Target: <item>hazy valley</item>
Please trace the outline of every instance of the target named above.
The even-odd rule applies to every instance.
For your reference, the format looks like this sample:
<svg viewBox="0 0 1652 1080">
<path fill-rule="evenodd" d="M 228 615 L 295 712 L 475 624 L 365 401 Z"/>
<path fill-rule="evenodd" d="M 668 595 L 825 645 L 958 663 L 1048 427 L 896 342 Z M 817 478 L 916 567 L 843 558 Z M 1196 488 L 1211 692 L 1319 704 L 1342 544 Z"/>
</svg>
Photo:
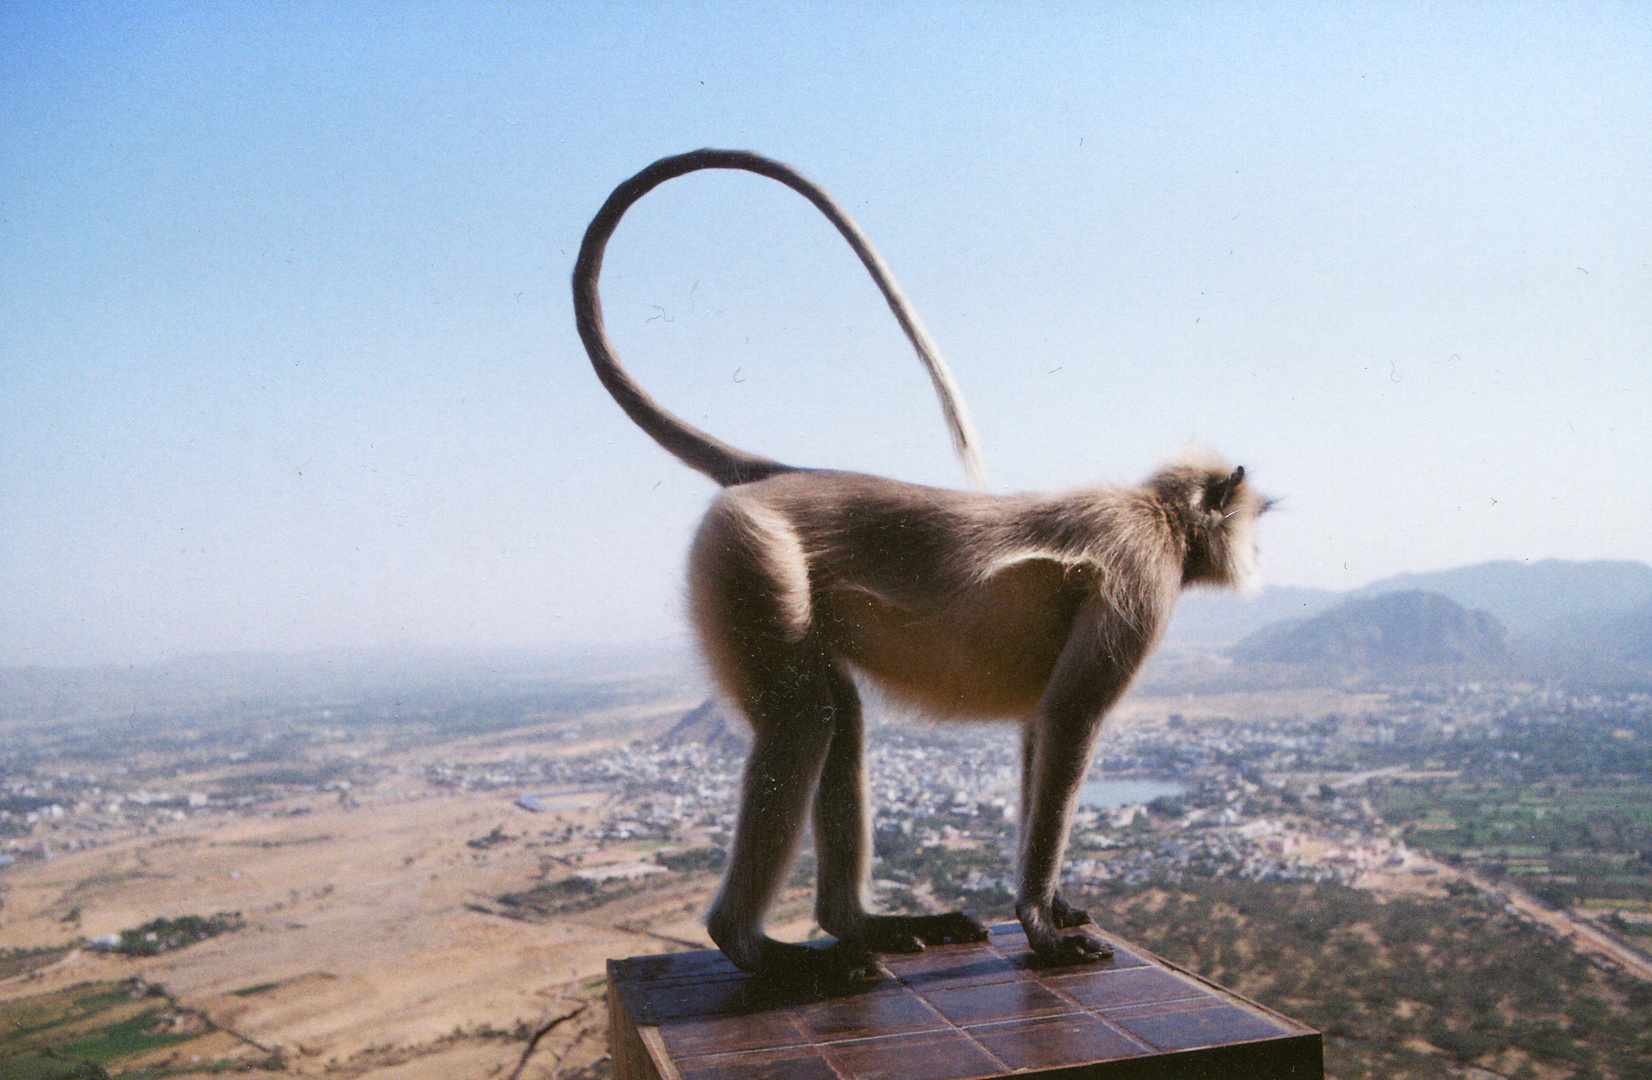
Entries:
<svg viewBox="0 0 1652 1080">
<path fill-rule="evenodd" d="M 218 657 L 138 670 L 6 670 L 0 687 L 0 1077 L 189 1076 L 242 1068 L 343 1077 L 597 1076 L 606 1073 L 602 977 L 605 958 L 707 945 L 700 923 L 733 822 L 742 726 L 713 702 L 684 648 L 577 655 Z M 1637 564 L 1544 564 L 1531 568 L 1474 567 L 1341 597 L 1285 589 L 1244 604 L 1190 596 L 1161 657 L 1114 716 L 1070 850 L 1067 883 L 1103 922 L 1169 957 L 1322 1028 L 1332 1076 L 1649 1077 L 1652 1060 L 1652 679 L 1640 675 L 1652 570 Z M 878 714 L 870 743 L 879 901 L 897 911 L 963 906 L 993 920 L 1007 918 L 1016 760 L 1012 732 L 998 725 L 937 728 Z M 779 914 L 781 936 L 810 932 L 807 857 Z"/>
</svg>

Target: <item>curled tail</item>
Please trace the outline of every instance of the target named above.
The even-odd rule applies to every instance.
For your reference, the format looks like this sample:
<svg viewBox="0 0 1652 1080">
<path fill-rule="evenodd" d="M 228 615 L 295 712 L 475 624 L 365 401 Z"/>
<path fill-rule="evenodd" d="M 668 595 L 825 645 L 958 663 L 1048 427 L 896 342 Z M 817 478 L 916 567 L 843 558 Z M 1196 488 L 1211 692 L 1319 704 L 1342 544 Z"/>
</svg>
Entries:
<svg viewBox="0 0 1652 1080">
<path fill-rule="evenodd" d="M 630 418 L 669 452 L 725 487 L 751 482 L 796 468 L 737 449 L 700 430 L 664 409 L 639 387 L 621 365 L 605 333 L 597 287 L 605 248 L 623 214 L 647 192 L 669 179 L 703 169 L 738 169 L 769 177 L 799 192 L 819 209 L 843 235 L 874 279 L 930 376 L 940 400 L 955 448 L 972 482 L 984 486 L 984 472 L 970 420 L 947 365 L 874 248 L 851 219 L 825 191 L 787 165 L 746 151 L 704 149 L 659 160 L 617 187 L 597 213 L 586 232 L 572 277 L 577 328 L 599 378 Z"/>
</svg>

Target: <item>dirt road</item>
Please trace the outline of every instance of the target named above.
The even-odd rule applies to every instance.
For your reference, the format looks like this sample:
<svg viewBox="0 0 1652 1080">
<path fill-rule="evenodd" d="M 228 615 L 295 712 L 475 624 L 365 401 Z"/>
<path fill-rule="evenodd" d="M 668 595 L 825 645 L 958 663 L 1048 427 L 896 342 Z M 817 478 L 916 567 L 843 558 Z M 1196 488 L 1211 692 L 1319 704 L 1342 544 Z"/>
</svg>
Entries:
<svg viewBox="0 0 1652 1080">
<path fill-rule="evenodd" d="M 1475 872 L 1442 866 L 1443 872 L 1461 877 L 1492 895 L 1505 898 L 1507 905 L 1521 916 L 1548 928 L 1559 937 L 1570 941 L 1581 952 L 1605 958 L 1636 977 L 1652 982 L 1652 958 L 1625 945 L 1586 921 L 1568 912 L 1553 910 L 1525 891 Z"/>
</svg>

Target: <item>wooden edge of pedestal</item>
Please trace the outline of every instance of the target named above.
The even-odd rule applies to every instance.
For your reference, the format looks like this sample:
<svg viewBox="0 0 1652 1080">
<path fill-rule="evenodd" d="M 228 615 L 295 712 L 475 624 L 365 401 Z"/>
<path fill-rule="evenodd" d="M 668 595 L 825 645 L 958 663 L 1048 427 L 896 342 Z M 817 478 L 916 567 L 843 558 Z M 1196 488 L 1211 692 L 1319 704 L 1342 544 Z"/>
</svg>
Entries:
<svg viewBox="0 0 1652 1080">
<path fill-rule="evenodd" d="M 629 1014 L 615 977 L 616 962 L 610 959 L 607 963 L 607 988 L 610 1052 L 615 1080 L 681 1080 L 680 1074 L 665 1048 L 656 1025 L 638 1026 Z"/>
<path fill-rule="evenodd" d="M 1227 1076 L 1249 1078 L 1253 1080 L 1323 1080 L 1323 1046 L 1318 1032 L 1306 1031 L 1298 1034 L 1170 1052 L 1146 1059 L 1127 1059 L 1117 1064 L 1136 1068 L 1132 1080 L 1185 1080 L 1191 1077 Z M 1070 1075 L 1074 1078 L 1095 1076 L 1092 1066 L 1076 1066 Z M 1119 1076 L 1131 1075 L 1123 1068 L 1117 1068 Z M 1062 1080 L 1060 1074 L 1052 1074 L 1051 1080 Z"/>
</svg>

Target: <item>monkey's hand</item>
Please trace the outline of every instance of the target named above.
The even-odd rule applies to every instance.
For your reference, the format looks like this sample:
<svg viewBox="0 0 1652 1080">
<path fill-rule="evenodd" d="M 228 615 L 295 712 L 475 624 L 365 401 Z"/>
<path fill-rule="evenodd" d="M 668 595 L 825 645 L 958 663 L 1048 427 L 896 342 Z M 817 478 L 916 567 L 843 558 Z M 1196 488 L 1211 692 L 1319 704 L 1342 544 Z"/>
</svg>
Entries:
<svg viewBox="0 0 1652 1080">
<path fill-rule="evenodd" d="M 1039 966 L 1062 966 L 1110 959 L 1114 954 L 1112 944 L 1083 930 L 1063 935 L 1053 913 L 1053 906 L 1024 901 L 1017 904 L 1016 912 L 1037 960 Z"/>
<path fill-rule="evenodd" d="M 1095 923 L 1087 910 L 1073 907 L 1057 892 L 1053 898 L 1051 908 L 1052 918 L 1055 926 L 1062 929 L 1067 929 Z"/>
<path fill-rule="evenodd" d="M 865 918 L 859 940 L 864 947 L 873 952 L 894 953 L 909 953 L 921 951 L 928 945 L 986 942 L 989 936 L 988 929 L 972 917 L 962 912 L 950 912 L 941 914 L 914 916 L 869 915 Z"/>
</svg>

